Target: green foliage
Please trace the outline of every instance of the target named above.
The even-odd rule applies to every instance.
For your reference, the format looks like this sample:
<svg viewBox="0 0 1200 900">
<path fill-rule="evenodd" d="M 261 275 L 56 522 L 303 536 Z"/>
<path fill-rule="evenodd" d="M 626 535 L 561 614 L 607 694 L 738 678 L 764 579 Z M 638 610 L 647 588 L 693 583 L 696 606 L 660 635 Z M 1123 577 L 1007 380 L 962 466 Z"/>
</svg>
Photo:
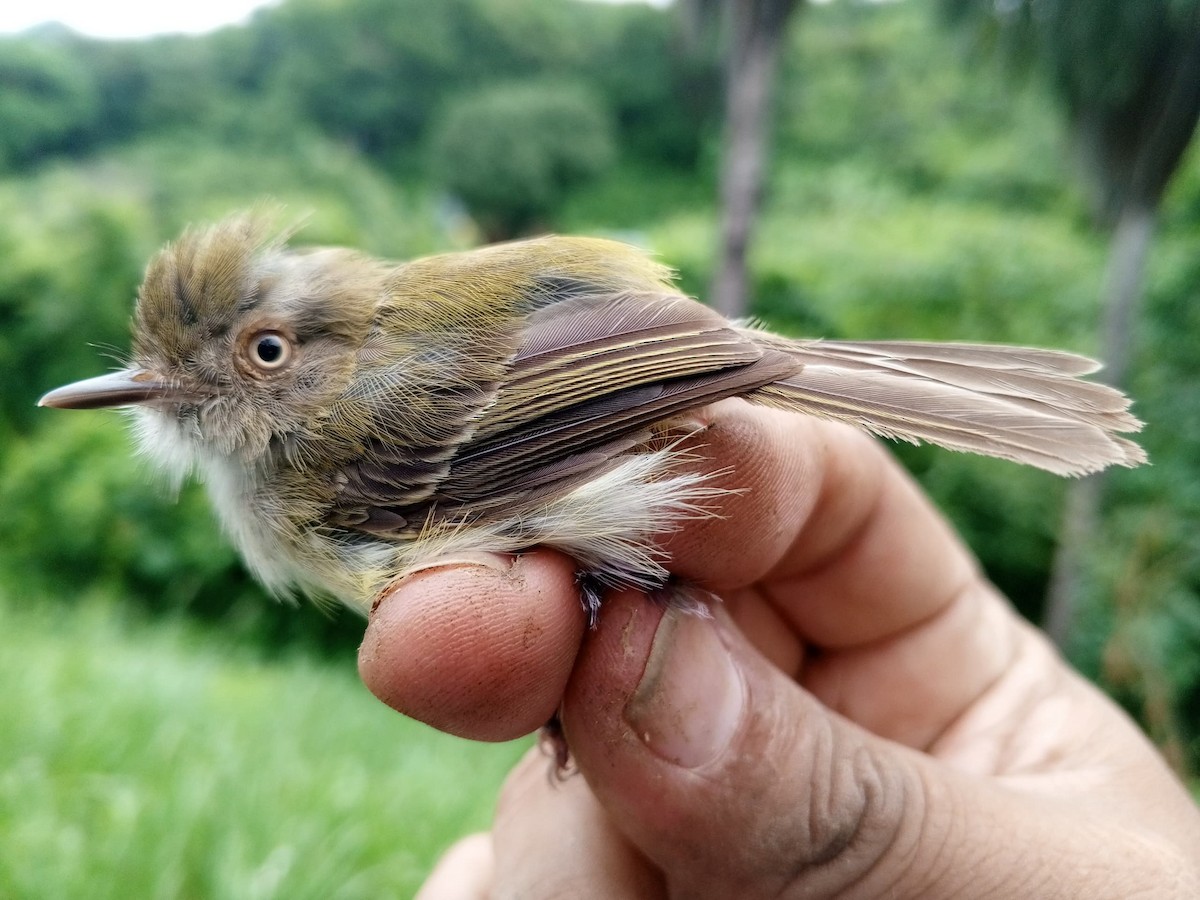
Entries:
<svg viewBox="0 0 1200 900">
<path fill-rule="evenodd" d="M 146 241 L 143 213 L 135 207 L 77 195 L 74 205 L 49 205 L 36 211 L 12 201 L 23 191 L 9 191 L 5 215 L 0 216 L 0 254 L 6 262 L 0 269 L 0 324 L 7 340 L 0 342 L 0 376 L 7 387 L 0 401 L 0 427 L 27 426 L 36 414 L 33 403 L 46 384 L 78 377 L 78 372 L 95 369 L 97 349 L 125 347 L 131 292 L 151 243 Z"/>
<path fill-rule="evenodd" d="M 685 173 L 695 178 L 697 166 L 705 162 L 706 147 L 719 126 L 721 72 L 716 55 L 686 39 L 677 20 L 643 4 L 634 3 L 615 8 L 612 14 L 597 15 L 599 4 L 576 3 L 581 10 L 592 7 L 592 21 L 587 22 L 587 39 L 580 53 L 572 57 L 579 79 L 596 88 L 617 117 L 621 155 L 627 161 L 648 165 L 676 175 Z"/>
<path fill-rule="evenodd" d="M 148 626 L 110 601 L 79 602 L 69 611 L 5 592 L 0 593 L 1 680 L 0 823 L 6 850 L 0 857 L 0 895 L 16 900 L 52 897 L 359 898 L 412 895 L 440 852 L 458 835 L 486 826 L 498 785 L 525 745 L 472 745 L 386 711 L 358 682 L 347 659 L 336 665 L 297 656 L 265 663 L 236 652 L 222 637 L 177 623 Z"/>
<path fill-rule="evenodd" d="M 973 56 L 948 42 L 938 52 L 930 52 L 928 12 L 917 6 L 880 14 L 868 4 L 839 3 L 821 11 L 821 23 L 795 29 L 793 53 L 784 60 L 779 135 L 783 154 L 808 161 L 814 176 L 830 167 L 849 169 L 871 189 L 907 191 L 1040 212 L 1079 202 L 1069 192 L 1069 171 L 1053 111 L 1042 92 L 1017 89 L 985 69 L 979 77 L 963 78 L 963 70 L 975 64 Z"/>
<path fill-rule="evenodd" d="M 0 170 L 25 165 L 43 155 L 78 148 L 94 119 L 97 90 L 91 75 L 76 57 L 53 47 L 11 38 L 1 38 L 0 43 Z"/>
<path fill-rule="evenodd" d="M 267 199 L 302 226 L 301 240 L 316 243 L 349 244 L 383 256 L 406 258 L 443 247 L 452 240 L 428 193 L 405 190 L 354 151 L 306 128 L 297 128 L 279 140 L 250 135 L 242 139 L 216 140 L 197 132 L 175 132 L 133 143 L 95 160 L 82 170 L 93 179 L 116 183 L 154 213 L 155 245 L 174 237 L 187 223 L 209 221 Z"/>
<path fill-rule="evenodd" d="M 47 423 L 35 437 L 15 440 L 8 449 L 0 490 L 0 502 L 9 513 L 0 524 L 0 543 L 38 549 L 38 566 L 29 568 L 27 559 L 14 554 L 0 558 L 0 578 L 41 594 L 67 596 L 80 588 L 124 595 L 163 611 L 181 612 L 199 604 L 201 595 L 211 591 L 226 600 L 238 592 L 260 603 L 259 595 L 238 572 L 233 553 L 217 532 L 195 489 L 182 493 L 179 505 L 171 504 L 162 486 L 156 484 L 144 465 L 134 460 L 129 440 L 118 417 L 61 417 Z M 179 523 L 192 521 L 192 528 L 182 528 Z"/>
<path fill-rule="evenodd" d="M 439 3 L 373 0 L 336 4 L 303 0 L 285 5 L 264 15 L 259 26 L 262 36 L 278 53 L 277 63 L 262 76 L 279 89 L 295 95 L 304 115 L 330 132 L 351 139 L 362 150 L 377 155 L 414 144 L 447 87 L 458 81 L 451 73 L 456 61 L 468 59 L 455 22 L 477 22 L 468 8 L 474 5 L 461 0 Z"/>
<path fill-rule="evenodd" d="M 1191 345 L 1200 330 L 1200 305 L 1197 301 L 1200 268 L 1194 248 L 1200 237 L 1200 209 L 1191 193 L 1200 182 L 1200 158 L 1194 153 L 1181 178 L 1183 189 L 1164 215 L 1174 225 L 1163 233 L 1151 267 L 1146 310 L 1142 325 L 1141 352 L 1131 388 L 1138 401 L 1138 411 L 1150 423 L 1143 440 L 1155 465 L 1122 478 L 1106 528 L 1094 570 L 1103 579 L 1098 597 L 1111 601 L 1107 609 L 1100 598 L 1092 602 L 1112 621 L 1103 656 L 1087 658 L 1090 673 L 1117 692 L 1158 741 L 1169 747 L 1178 763 L 1195 771 L 1200 764 L 1200 579 L 1200 473 L 1200 394 L 1192 387 L 1200 382 L 1200 363 Z"/>
<path fill-rule="evenodd" d="M 116 596 L 157 615 L 185 615 L 219 625 L 231 645 L 240 644 L 273 652 L 290 644 L 345 652 L 361 638 L 362 620 L 345 610 L 324 615 L 316 608 L 297 609 L 268 598 L 245 572 L 225 537 L 219 533 L 199 485 L 190 484 L 173 498 L 142 460 L 136 458 L 121 420 L 113 416 L 58 416 L 32 437 L 11 440 L 0 475 L 0 507 L 9 511 L 0 521 L 0 544 L 11 551 L 0 556 L 0 584 L 14 586 L 24 594 L 77 600 L 95 594 Z"/>
<path fill-rule="evenodd" d="M 650 164 L 693 165 L 699 158 L 717 106 L 717 73 L 711 56 L 685 48 L 671 16 L 638 4 L 617 6 L 572 0 L 444 0 L 435 4 L 421 0 L 294 0 L 260 11 L 246 27 L 226 29 L 200 39 L 172 36 L 140 41 L 97 41 L 47 31 L 0 44 L 0 148 L 8 141 L 17 149 L 10 164 L 24 167 L 58 154 L 74 156 L 153 133 L 199 130 L 208 137 L 288 141 L 293 131 L 317 130 L 364 153 L 402 177 L 421 176 L 421 150 L 448 100 L 500 83 L 532 80 L 586 85 L 617 124 L 624 153 Z"/>
<path fill-rule="evenodd" d="M 447 189 L 461 199 L 488 236 L 498 240 L 522 233 L 550 217 L 575 187 L 599 175 L 613 160 L 614 150 L 611 125 L 600 101 L 579 86 L 532 83 L 491 87 L 449 104 L 442 122 L 433 134 L 431 150 L 436 172 Z"/>
<path fill-rule="evenodd" d="M 1112 0 L 1010 0 L 999 3 L 976 0 L 940 0 L 941 11 L 951 23 L 971 30 L 978 45 L 995 45 L 1024 64 L 1037 62 L 1046 67 L 1055 89 L 1076 112 L 1084 106 L 1114 110 L 1125 106 L 1144 92 L 1147 78 L 1156 78 L 1177 46 L 1188 40 L 1200 6 L 1195 0 L 1148 0 L 1135 4 Z"/>
<path fill-rule="evenodd" d="M 928 338 L 1046 343 L 1087 350 L 1093 291 L 1097 283 L 1096 267 L 1102 258 L 1096 243 L 1053 220 L 1000 213 L 986 206 L 893 198 L 890 202 L 875 192 L 868 207 L 858 206 L 854 195 L 840 197 L 831 205 L 803 201 L 805 213 L 784 205 L 770 215 L 781 227 L 766 229 L 757 254 L 761 268 L 784 272 L 798 284 L 820 284 L 820 292 L 810 300 L 841 334 L 900 338 L 915 331 Z M 1034 303 L 1040 303 L 1036 315 L 1029 314 Z M 760 308 L 759 313 L 770 317 L 772 311 Z"/>
<path fill-rule="evenodd" d="M 253 79 L 281 98 L 290 98 L 303 116 L 398 170 L 411 165 L 412 152 L 428 140 L 428 131 L 450 99 L 501 83 L 533 79 L 587 83 L 612 109 L 622 130 L 623 145 L 651 160 L 694 161 L 705 121 L 711 122 L 716 83 L 711 63 L 680 48 L 671 18 L 653 9 L 543 0 L 400 0 L 353 0 L 337 4 L 319 0 L 294 0 L 260 14 L 251 28 L 248 58 L 257 62 Z"/>
<path fill-rule="evenodd" d="M 1008 59 L 1041 72 L 1061 105 L 1086 174 L 1091 177 L 1096 213 L 1111 224 L 1128 204 L 1155 209 L 1191 139 L 1200 111 L 1200 3 L 1195 0 L 1145 0 L 1136 4 L 1114 0 L 1010 0 L 1004 4 L 972 0 L 941 0 L 941 8 L 949 19 L 972 30 L 984 42 L 1000 47 Z"/>
</svg>

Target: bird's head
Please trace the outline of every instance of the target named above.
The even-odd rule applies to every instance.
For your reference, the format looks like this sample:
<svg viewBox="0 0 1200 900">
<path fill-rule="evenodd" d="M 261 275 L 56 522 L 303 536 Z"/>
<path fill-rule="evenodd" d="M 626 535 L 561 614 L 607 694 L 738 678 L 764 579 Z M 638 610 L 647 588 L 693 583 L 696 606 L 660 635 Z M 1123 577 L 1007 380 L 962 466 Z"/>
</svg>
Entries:
<svg viewBox="0 0 1200 900">
<path fill-rule="evenodd" d="M 350 250 L 292 250 L 265 216 L 250 214 L 232 218 L 211 227 L 188 230 L 149 263 L 137 298 L 130 365 L 122 370 L 62 387 L 42 397 L 40 405 L 76 409 L 127 406 L 137 407 L 146 449 L 174 469 L 186 469 L 207 453 L 258 459 L 273 439 L 316 426 L 353 375 L 357 357 L 370 331 L 387 268 Z"/>
</svg>

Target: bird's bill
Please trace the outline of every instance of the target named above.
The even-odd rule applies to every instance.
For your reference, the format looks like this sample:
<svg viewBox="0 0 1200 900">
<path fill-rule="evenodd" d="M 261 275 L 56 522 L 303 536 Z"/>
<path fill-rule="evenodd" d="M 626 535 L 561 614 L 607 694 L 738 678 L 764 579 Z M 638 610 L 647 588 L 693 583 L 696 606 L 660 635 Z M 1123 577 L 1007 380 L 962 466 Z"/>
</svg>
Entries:
<svg viewBox="0 0 1200 900">
<path fill-rule="evenodd" d="M 38 406 L 68 409 L 93 409 L 145 404 L 156 401 L 177 399 L 179 391 L 151 372 L 138 369 L 129 369 L 76 382 L 53 390 L 43 396 L 38 402 Z"/>
</svg>

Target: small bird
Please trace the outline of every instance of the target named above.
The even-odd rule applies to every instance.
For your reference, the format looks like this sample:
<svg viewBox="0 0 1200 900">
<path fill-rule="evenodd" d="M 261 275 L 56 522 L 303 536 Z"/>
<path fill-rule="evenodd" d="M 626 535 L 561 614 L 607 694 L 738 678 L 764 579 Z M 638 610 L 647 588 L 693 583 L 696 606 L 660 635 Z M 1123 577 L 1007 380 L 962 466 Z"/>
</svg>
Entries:
<svg viewBox="0 0 1200 900">
<path fill-rule="evenodd" d="M 990 455 L 1073 476 L 1146 460 L 1140 446 L 1118 435 L 1141 429 L 1120 391 L 1080 378 L 1100 367 L 1089 359 L 1059 351 L 985 344 L 792 340 L 726 318 L 674 288 L 669 271 L 632 247 L 599 238 L 545 237 L 394 264 L 347 249 L 295 248 L 262 214 L 248 213 L 186 232 L 149 263 L 135 306 L 132 358 L 126 369 L 50 391 L 39 405 L 63 408 L 133 407 L 140 448 L 177 480 L 194 471 L 204 480 L 223 525 L 258 578 L 271 590 L 331 595 L 364 612 L 392 581 L 439 560 L 478 551 L 509 553 L 546 545 L 571 555 L 579 566 L 582 601 L 594 621 L 605 587 L 665 588 L 669 563 L 655 541 L 683 520 L 707 513 L 720 494 L 679 441 L 696 427 L 688 411 L 728 397 L 854 424 L 878 435 Z"/>
</svg>

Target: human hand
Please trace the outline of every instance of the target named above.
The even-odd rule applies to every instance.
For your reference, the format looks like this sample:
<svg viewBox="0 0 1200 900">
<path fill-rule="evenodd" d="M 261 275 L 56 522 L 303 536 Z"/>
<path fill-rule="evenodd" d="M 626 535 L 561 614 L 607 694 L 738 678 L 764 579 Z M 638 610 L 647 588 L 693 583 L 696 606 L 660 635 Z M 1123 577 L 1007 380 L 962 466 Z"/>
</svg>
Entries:
<svg viewBox="0 0 1200 900">
<path fill-rule="evenodd" d="M 550 551 L 424 571 L 397 585 L 373 615 L 359 656 L 368 687 L 390 706 L 442 729 L 476 739 L 499 740 L 530 732 L 558 710 L 580 777 L 552 784 L 546 757 L 533 751 L 514 771 L 502 793 L 492 833 L 463 841 L 445 857 L 420 894 L 421 898 L 544 897 L 1200 897 L 1200 812 L 1151 746 L 1114 704 L 1069 669 L 981 576 L 971 555 L 883 448 L 852 429 L 729 401 L 707 410 L 711 426 L 698 439 L 708 457 L 732 472 L 721 518 L 692 521 L 666 541 L 676 574 L 721 596 L 711 619 L 661 609 L 631 590 L 606 599 L 598 630 L 586 634 L 570 561 Z"/>
</svg>

